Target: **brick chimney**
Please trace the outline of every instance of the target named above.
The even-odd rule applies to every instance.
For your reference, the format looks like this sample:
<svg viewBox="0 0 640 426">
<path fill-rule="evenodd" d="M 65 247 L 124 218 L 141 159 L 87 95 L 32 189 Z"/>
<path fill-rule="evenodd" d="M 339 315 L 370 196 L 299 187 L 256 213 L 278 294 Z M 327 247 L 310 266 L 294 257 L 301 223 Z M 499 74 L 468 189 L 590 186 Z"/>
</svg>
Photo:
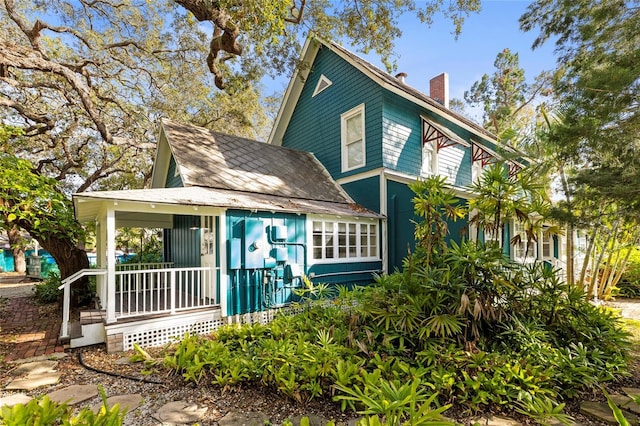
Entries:
<svg viewBox="0 0 640 426">
<path fill-rule="evenodd" d="M 443 72 L 439 75 L 435 77 L 430 80 L 430 97 L 443 105 L 447 108 L 449 108 L 449 79 L 448 74 Z"/>
</svg>

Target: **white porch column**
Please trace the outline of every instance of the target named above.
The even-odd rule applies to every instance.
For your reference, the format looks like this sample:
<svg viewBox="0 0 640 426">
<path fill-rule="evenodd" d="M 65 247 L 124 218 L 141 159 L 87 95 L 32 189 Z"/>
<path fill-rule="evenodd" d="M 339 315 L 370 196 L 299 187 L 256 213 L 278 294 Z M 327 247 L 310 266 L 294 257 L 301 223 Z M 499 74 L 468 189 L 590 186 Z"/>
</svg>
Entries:
<svg viewBox="0 0 640 426">
<path fill-rule="evenodd" d="M 107 264 L 107 258 L 105 245 L 107 240 L 106 231 L 106 224 L 103 219 L 96 222 L 96 256 L 97 268 L 104 268 Z M 96 275 L 97 289 L 97 294 L 100 299 L 102 306 L 107 306 L 109 298 L 107 293 L 108 285 L 107 280 L 105 275 Z"/>
<path fill-rule="evenodd" d="M 107 209 L 106 216 L 106 258 L 107 274 L 106 278 L 107 286 L 107 324 L 116 322 L 116 289 L 115 266 L 116 261 L 115 246 L 115 235 L 116 231 L 115 220 L 115 210 L 111 207 Z"/>
<path fill-rule="evenodd" d="M 218 270 L 220 275 L 218 280 L 219 286 L 219 298 L 218 302 L 221 308 L 222 316 L 227 316 L 227 293 L 229 276 L 227 268 L 227 242 L 226 219 L 226 211 L 221 211 L 219 218 L 219 225 L 218 229 L 219 235 L 218 242 L 219 240 L 219 247 L 218 252 L 220 255 L 220 261 Z"/>
</svg>

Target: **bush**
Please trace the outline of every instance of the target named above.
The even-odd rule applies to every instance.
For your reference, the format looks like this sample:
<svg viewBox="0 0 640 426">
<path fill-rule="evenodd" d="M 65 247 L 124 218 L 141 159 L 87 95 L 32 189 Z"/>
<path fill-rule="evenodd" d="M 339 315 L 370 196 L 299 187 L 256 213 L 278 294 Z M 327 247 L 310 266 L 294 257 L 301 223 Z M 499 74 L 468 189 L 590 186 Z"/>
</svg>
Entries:
<svg viewBox="0 0 640 426">
<path fill-rule="evenodd" d="M 636 247 L 633 251 L 630 257 L 626 268 L 620 280 L 616 285 L 614 295 L 618 297 L 629 298 L 640 298 L 640 251 Z"/>
<path fill-rule="evenodd" d="M 121 411 L 118 404 L 109 409 L 106 402 L 106 396 L 102 387 L 98 387 L 104 404 L 98 414 L 94 414 L 92 410 L 88 408 L 84 408 L 74 415 L 71 408 L 65 404 L 60 404 L 50 400 L 48 396 L 32 400 L 25 405 L 21 404 L 17 404 L 12 407 L 4 406 L 0 408 L 0 424 L 10 426 L 39 425 L 59 425 L 114 426 L 118 426 L 122 425 L 126 411 Z"/>
<path fill-rule="evenodd" d="M 47 277 L 41 282 L 36 284 L 33 288 L 34 295 L 38 303 L 46 304 L 47 303 L 53 303 L 61 300 L 63 292 L 57 288 L 61 285 L 61 279 L 58 272 L 50 271 Z"/>
<path fill-rule="evenodd" d="M 373 285 L 348 291 L 342 288 L 331 305 L 310 301 L 302 305 L 303 312 L 297 315 L 277 318 L 267 326 L 257 325 L 222 328 L 209 337 L 186 337 L 165 359 L 166 366 L 183 374 L 186 381 L 208 381 L 224 388 L 243 384 L 264 385 L 300 402 L 331 395 L 341 406 L 374 417 L 381 416 L 387 424 L 417 424 L 437 422 L 441 410 L 432 410 L 431 404 L 441 407 L 452 404 L 469 411 L 493 410 L 518 411 L 545 423 L 551 418 L 567 420 L 558 401 L 626 373 L 629 342 L 619 318 L 610 311 L 590 304 L 582 291 L 562 283 L 555 272 L 540 264 L 525 267 L 507 260 L 500 250 L 470 242 L 444 244 L 443 239 L 433 235 L 445 227 L 441 221 L 417 225 L 419 246 L 405 261 L 402 271 L 378 277 Z M 428 198 L 432 192 L 425 191 L 420 201 L 425 217 L 444 215 L 436 206 L 438 200 Z M 451 207 L 450 197 L 444 197 Z"/>
</svg>

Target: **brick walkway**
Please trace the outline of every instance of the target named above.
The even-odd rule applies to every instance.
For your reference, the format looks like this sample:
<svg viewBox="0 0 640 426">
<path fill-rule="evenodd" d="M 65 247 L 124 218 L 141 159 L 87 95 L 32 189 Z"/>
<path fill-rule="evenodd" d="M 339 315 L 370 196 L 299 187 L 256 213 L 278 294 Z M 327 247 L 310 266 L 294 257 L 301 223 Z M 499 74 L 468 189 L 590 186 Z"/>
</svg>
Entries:
<svg viewBox="0 0 640 426">
<path fill-rule="evenodd" d="M 64 352 L 64 346 L 58 343 L 61 324 L 61 311 L 56 305 L 37 305 L 32 297 L 11 297 L 3 300 L 0 304 L 0 345 L 5 361 L 8 361 L 42 355 L 47 355 L 56 352 Z"/>
</svg>

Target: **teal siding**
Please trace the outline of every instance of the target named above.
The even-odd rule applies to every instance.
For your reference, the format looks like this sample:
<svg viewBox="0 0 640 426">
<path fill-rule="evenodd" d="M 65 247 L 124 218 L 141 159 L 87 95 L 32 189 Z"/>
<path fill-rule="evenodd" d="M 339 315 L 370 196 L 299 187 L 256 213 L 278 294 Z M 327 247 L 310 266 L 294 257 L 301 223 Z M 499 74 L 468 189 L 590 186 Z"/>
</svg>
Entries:
<svg viewBox="0 0 640 426">
<path fill-rule="evenodd" d="M 390 92 L 386 92 L 384 101 L 383 114 L 383 164 L 387 168 L 418 177 L 421 173 L 422 161 L 422 116 L 431 119 L 458 134 L 464 140 L 470 143 L 471 137 L 470 133 L 455 125 L 408 101 Z M 471 148 L 458 145 L 442 148 L 438 153 L 439 174 L 446 177 L 449 183 L 459 186 L 468 186 L 471 182 Z"/>
<path fill-rule="evenodd" d="M 175 267 L 199 267 L 201 250 L 200 234 L 199 229 L 191 229 L 191 228 L 200 226 L 200 217 L 196 216 L 174 215 L 174 227 L 170 231 L 171 235 L 169 248 L 170 258 L 169 260 L 173 262 Z"/>
<path fill-rule="evenodd" d="M 459 244 L 464 240 L 469 240 L 469 217 L 467 213 L 463 218 L 458 219 L 454 221 L 452 220 L 447 220 L 448 228 L 449 233 L 446 239 L 448 241 L 453 241 Z M 466 207 L 469 201 L 461 198 L 458 204 Z"/>
<path fill-rule="evenodd" d="M 416 105 L 390 92 L 385 91 L 383 114 L 383 124 L 384 132 L 382 141 L 383 161 L 384 167 L 414 176 L 419 176 L 422 162 L 421 141 L 421 124 L 420 115 L 423 110 Z"/>
<path fill-rule="evenodd" d="M 293 214 L 286 214 L 263 212 L 254 213 L 240 210 L 229 210 L 226 217 L 228 257 L 228 315 L 232 315 L 260 311 L 289 303 L 294 300 L 293 289 L 300 286 L 300 278 L 287 280 L 285 274 L 288 265 L 297 265 L 303 274 L 307 267 L 306 262 L 306 217 Z M 279 242 L 270 239 L 273 226 L 286 226 L 286 240 Z M 267 258 L 273 258 L 273 263 L 265 262 Z M 251 247 L 257 240 L 259 243 L 257 247 Z M 280 256 L 284 256 L 287 260 L 281 260 Z M 280 254 L 275 253 L 280 248 Z"/>
<path fill-rule="evenodd" d="M 335 179 L 377 168 L 382 167 L 382 88 L 327 48 L 321 48 L 312 67 L 286 131 L 283 137 L 283 146 L 313 153 Z M 341 172 L 341 115 L 364 102 L 365 106 L 365 122 L 366 162 L 365 166 L 345 173 Z M 325 75 L 333 84 L 319 94 L 312 98 L 313 91 L 321 75 Z"/>
<path fill-rule="evenodd" d="M 165 183 L 165 188 L 169 188 L 184 187 L 180 175 L 176 176 L 176 170 L 177 166 L 175 160 L 173 156 L 171 156 L 170 162 Z"/>
<path fill-rule="evenodd" d="M 380 212 L 380 178 L 376 176 L 340 185 L 353 198 L 355 202 L 368 209 L 378 212 Z"/>
<path fill-rule="evenodd" d="M 374 282 L 373 273 L 381 273 L 382 264 L 381 261 L 375 261 L 373 262 L 334 263 L 328 264 L 318 264 L 310 266 L 309 273 L 314 275 L 311 282 L 318 283 L 323 283 L 335 285 L 355 286 L 356 285 L 367 285 Z"/>
<path fill-rule="evenodd" d="M 407 256 L 409 249 L 412 253 L 415 249 L 414 228 L 412 221 L 416 221 L 419 219 L 414 213 L 412 201 L 414 194 L 406 184 L 391 181 L 387 181 L 387 197 L 388 217 L 387 221 L 388 235 L 388 269 L 390 273 L 396 269 L 400 270 L 402 267 L 402 261 Z"/>
</svg>

